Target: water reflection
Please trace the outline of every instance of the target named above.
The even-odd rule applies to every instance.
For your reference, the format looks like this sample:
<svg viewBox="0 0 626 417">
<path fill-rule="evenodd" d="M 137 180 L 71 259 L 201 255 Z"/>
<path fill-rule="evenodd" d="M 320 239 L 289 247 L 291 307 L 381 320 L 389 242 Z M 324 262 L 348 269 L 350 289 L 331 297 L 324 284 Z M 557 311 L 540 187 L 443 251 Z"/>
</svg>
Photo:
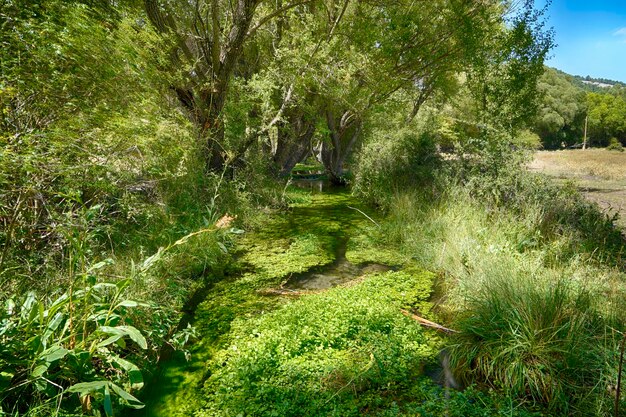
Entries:
<svg viewBox="0 0 626 417">
<path fill-rule="evenodd" d="M 316 192 L 323 192 L 328 190 L 332 186 L 328 180 L 312 179 L 292 179 L 291 182 L 294 185 L 298 187 Z"/>
</svg>

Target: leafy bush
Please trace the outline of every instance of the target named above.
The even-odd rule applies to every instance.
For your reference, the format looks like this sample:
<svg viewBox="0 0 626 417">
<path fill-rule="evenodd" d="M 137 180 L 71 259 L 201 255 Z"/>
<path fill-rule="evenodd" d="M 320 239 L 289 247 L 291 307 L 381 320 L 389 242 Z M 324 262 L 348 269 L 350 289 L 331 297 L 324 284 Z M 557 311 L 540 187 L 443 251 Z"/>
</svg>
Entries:
<svg viewBox="0 0 626 417">
<path fill-rule="evenodd" d="M 2 370 L 2 384 L 0 391 L 0 409 L 13 413 L 25 413 L 32 407 L 39 408 L 37 412 L 30 410 L 32 415 L 47 415 L 63 403 L 66 407 L 68 399 L 78 403 L 71 393 L 79 393 L 83 411 L 103 407 L 109 417 L 113 414 L 114 401 L 128 407 L 139 408 L 143 405 L 130 393 L 143 387 L 143 376 L 137 365 L 129 360 L 133 356 L 141 358 L 148 345 L 145 337 L 133 324 L 128 311 L 140 307 L 140 303 L 123 298 L 131 280 L 127 279 L 114 283 L 99 283 L 80 288 L 73 288 L 49 303 L 39 299 L 32 293 L 19 300 L 8 299 L 2 312 L 0 328 L 0 363 Z M 91 274 L 101 264 L 89 269 Z"/>
<path fill-rule="evenodd" d="M 622 144 L 617 138 L 613 137 L 614 138 L 611 138 L 607 147 L 606 148 L 607 150 L 612 151 L 624 152 L 624 148 Z"/>
<path fill-rule="evenodd" d="M 468 155 L 447 161 L 437 174 L 433 188 L 438 191 L 427 196 L 420 190 L 396 190 L 388 193 L 388 217 L 382 226 L 379 238 L 388 242 L 401 243 L 403 250 L 427 269 L 441 273 L 438 315 L 452 327 L 462 330 L 453 353 L 458 367 L 467 378 L 511 397 L 514 403 L 534 402 L 550 409 L 549 414 L 586 413 L 592 415 L 608 414 L 612 397 L 606 392 L 616 378 L 614 329 L 623 330 L 625 321 L 623 273 L 625 242 L 611 220 L 573 187 L 551 184 L 548 179 L 524 171 L 520 162 L 524 160 L 502 147 L 500 155 Z M 499 165 L 486 166 L 490 159 Z"/>
<path fill-rule="evenodd" d="M 425 187 L 432 183 L 435 171 L 439 161 L 436 151 L 434 136 L 426 130 L 416 130 L 409 128 L 405 128 L 397 130 L 387 130 L 375 134 L 378 135 L 363 147 L 356 165 L 353 188 L 354 192 L 369 201 L 383 207 L 388 207 L 389 190 Z"/>
</svg>

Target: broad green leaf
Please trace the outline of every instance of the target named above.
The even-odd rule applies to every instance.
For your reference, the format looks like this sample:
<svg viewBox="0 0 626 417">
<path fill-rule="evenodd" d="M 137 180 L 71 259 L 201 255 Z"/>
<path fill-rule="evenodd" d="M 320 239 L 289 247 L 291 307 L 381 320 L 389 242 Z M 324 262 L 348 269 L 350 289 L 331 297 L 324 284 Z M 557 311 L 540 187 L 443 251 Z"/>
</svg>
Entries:
<svg viewBox="0 0 626 417">
<path fill-rule="evenodd" d="M 69 352 L 68 350 L 61 347 L 57 345 L 55 345 L 44 351 L 39 355 L 43 360 L 49 363 L 59 360 L 65 357 Z"/>
<path fill-rule="evenodd" d="M 34 378 L 38 378 L 45 374 L 47 371 L 49 366 L 49 362 L 45 364 L 39 365 L 35 367 L 33 371 L 31 373 L 31 377 Z"/>
<path fill-rule="evenodd" d="M 68 294 L 64 293 L 52 303 L 52 305 L 48 308 L 47 313 L 49 315 L 55 314 L 57 311 L 65 305 L 69 303 L 70 299 Z"/>
<path fill-rule="evenodd" d="M 125 300 L 117 304 L 115 308 L 122 307 L 130 307 L 128 308 L 136 307 L 140 304 L 135 301 L 129 300 Z"/>
<path fill-rule="evenodd" d="M 14 374 L 9 372 L 1 371 L 0 374 L 0 391 L 1 391 L 10 386 L 12 380 L 14 376 Z"/>
<path fill-rule="evenodd" d="M 49 338 L 59 326 L 62 322 L 64 318 L 64 314 L 58 312 L 48 324 L 46 329 L 43 334 L 42 339 L 42 344 L 45 348 L 47 346 L 47 342 Z"/>
<path fill-rule="evenodd" d="M 67 392 L 74 393 L 78 393 L 84 395 L 98 391 L 102 389 L 108 385 L 110 381 L 99 380 L 101 381 L 84 382 L 75 384 L 71 386 L 67 389 Z"/>
<path fill-rule="evenodd" d="M 91 288 L 96 289 L 113 288 L 117 288 L 117 286 L 115 284 L 104 282 L 96 284 Z"/>
<path fill-rule="evenodd" d="M 141 372 L 137 366 L 131 362 L 117 356 L 113 356 L 112 360 L 128 373 L 128 376 L 131 384 L 131 388 L 136 389 L 140 389 L 144 386 L 143 376 Z"/>
<path fill-rule="evenodd" d="M 98 330 L 107 334 L 116 335 L 126 335 L 143 349 L 147 349 L 147 343 L 145 338 L 138 329 L 132 326 L 124 325 L 120 326 L 113 327 L 107 326 L 99 326 Z"/>
<path fill-rule="evenodd" d="M 87 273 L 90 273 L 96 270 L 98 270 L 104 267 L 113 263 L 113 260 L 110 258 L 108 258 L 91 266 L 87 271 Z"/>
<path fill-rule="evenodd" d="M 97 346 L 99 348 L 105 347 L 111 344 L 116 342 L 124 336 L 125 335 L 119 334 L 115 334 L 117 335 L 113 335 L 106 339 L 101 342 L 98 343 Z"/>
<path fill-rule="evenodd" d="M 130 285 L 132 284 L 132 280 L 128 278 L 127 278 L 119 281 L 115 284 L 118 289 L 120 292 L 125 289 Z"/>
<path fill-rule="evenodd" d="M 21 318 L 23 322 L 30 322 L 29 318 L 31 317 L 33 309 L 33 306 L 36 302 L 35 294 L 33 292 L 29 292 L 21 308 Z"/>
<path fill-rule="evenodd" d="M 111 397 L 108 385 L 105 385 L 104 390 L 104 400 L 103 404 L 106 415 L 112 417 L 113 415 L 113 411 Z"/>
<path fill-rule="evenodd" d="M 115 384 L 111 383 L 110 385 L 114 392 L 122 398 L 126 402 L 128 407 L 136 409 L 140 409 L 144 407 L 144 404 L 139 400 Z"/>
</svg>

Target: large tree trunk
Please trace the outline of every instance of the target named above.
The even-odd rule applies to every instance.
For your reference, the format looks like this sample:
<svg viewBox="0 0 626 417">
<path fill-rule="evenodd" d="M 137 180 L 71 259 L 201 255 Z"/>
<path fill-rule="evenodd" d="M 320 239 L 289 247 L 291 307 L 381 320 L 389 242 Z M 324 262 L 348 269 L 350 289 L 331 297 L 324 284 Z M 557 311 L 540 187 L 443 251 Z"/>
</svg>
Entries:
<svg viewBox="0 0 626 417">
<path fill-rule="evenodd" d="M 311 141 L 315 131 L 315 125 L 314 121 L 309 119 L 303 113 L 295 114 L 293 113 L 287 116 L 287 120 L 278 127 L 278 131 L 275 139 L 271 144 L 271 155 L 274 165 L 277 169 L 279 176 L 288 176 L 295 165 L 303 160 L 307 155 L 312 153 L 312 145 Z"/>
<path fill-rule="evenodd" d="M 172 66 L 188 65 L 192 70 L 180 84 L 172 86 L 180 103 L 198 129 L 200 139 L 204 144 L 207 169 L 211 171 L 222 171 L 228 163 L 224 140 L 223 110 L 227 99 L 229 85 L 250 29 L 259 0 L 233 0 L 230 13 L 222 11 L 219 0 L 211 0 L 207 6 L 210 11 L 210 16 L 202 16 L 196 12 L 192 27 L 179 28 L 182 22 L 177 20 L 185 13 L 170 7 L 190 7 L 183 2 L 178 6 L 159 0 L 144 0 L 146 12 L 152 24 L 158 32 L 175 41 L 172 57 Z"/>
<path fill-rule="evenodd" d="M 344 166 L 345 162 L 350 155 L 356 144 L 360 138 L 362 127 L 362 121 L 358 116 L 349 111 L 344 111 L 338 121 L 332 110 L 326 110 L 326 117 L 327 125 L 330 135 L 330 140 L 321 142 L 316 148 L 318 160 L 323 164 L 331 182 L 334 184 L 346 184 Z"/>
</svg>

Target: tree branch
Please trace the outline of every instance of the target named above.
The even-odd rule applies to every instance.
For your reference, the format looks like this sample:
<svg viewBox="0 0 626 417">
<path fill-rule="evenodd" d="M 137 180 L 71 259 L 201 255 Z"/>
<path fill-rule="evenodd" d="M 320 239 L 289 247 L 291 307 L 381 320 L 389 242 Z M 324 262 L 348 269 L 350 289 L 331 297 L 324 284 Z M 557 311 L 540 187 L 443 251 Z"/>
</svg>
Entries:
<svg viewBox="0 0 626 417">
<path fill-rule="evenodd" d="M 268 22 L 275 17 L 283 13 L 288 10 L 304 4 L 310 3 L 315 0 L 304 0 L 297 2 L 284 6 L 269 14 L 260 19 L 259 22 L 248 31 L 246 36 L 249 37 L 253 35 L 259 28 Z"/>
</svg>

